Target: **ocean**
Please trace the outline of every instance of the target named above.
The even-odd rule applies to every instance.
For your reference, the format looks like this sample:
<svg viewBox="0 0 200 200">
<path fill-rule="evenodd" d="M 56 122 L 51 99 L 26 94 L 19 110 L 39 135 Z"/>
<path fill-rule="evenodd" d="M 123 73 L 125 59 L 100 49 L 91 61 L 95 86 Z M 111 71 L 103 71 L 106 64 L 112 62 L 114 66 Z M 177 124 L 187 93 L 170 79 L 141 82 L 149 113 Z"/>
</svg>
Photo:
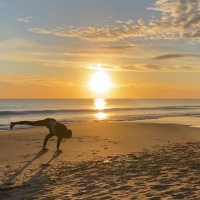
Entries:
<svg viewBox="0 0 200 200">
<path fill-rule="evenodd" d="M 29 120 L 38 120 L 48 118 L 48 117 L 53 118 L 62 123 L 72 123 L 96 121 L 106 121 L 110 122 L 119 121 L 131 121 L 164 122 L 188 124 L 192 126 L 200 127 L 200 100 L 192 100 L 178 99 L 174 100 L 154 99 L 109 99 L 98 98 L 94 99 L 0 99 L 0 130 L 8 130 L 10 122 L 14 121 Z M 25 126 L 17 126 L 14 128 L 28 128 Z"/>
</svg>

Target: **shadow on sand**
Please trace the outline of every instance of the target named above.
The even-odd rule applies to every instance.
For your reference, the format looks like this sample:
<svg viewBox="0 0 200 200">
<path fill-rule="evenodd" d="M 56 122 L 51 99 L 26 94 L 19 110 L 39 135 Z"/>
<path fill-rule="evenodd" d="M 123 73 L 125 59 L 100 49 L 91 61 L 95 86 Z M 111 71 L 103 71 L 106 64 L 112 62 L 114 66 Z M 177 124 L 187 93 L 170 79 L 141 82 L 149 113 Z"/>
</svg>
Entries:
<svg viewBox="0 0 200 200">
<path fill-rule="evenodd" d="M 42 171 L 47 167 L 48 167 L 53 160 L 60 156 L 61 153 L 54 153 L 49 161 L 44 164 L 42 164 L 37 168 L 39 169 L 34 169 L 33 175 L 27 175 L 26 180 L 22 180 L 20 184 L 16 184 L 15 181 L 18 177 L 24 173 L 29 173 L 24 171 L 36 160 L 45 154 L 47 152 L 38 152 L 35 157 L 33 157 L 31 161 L 30 161 L 5 180 L 4 180 L 0 186 L 0 199 L 16 199 L 16 195 L 21 196 L 23 200 L 24 199 L 31 198 L 37 191 L 41 190 L 45 183 L 48 178 L 48 175 L 43 175 Z M 23 189 L 27 188 L 26 189 L 26 190 Z"/>
</svg>

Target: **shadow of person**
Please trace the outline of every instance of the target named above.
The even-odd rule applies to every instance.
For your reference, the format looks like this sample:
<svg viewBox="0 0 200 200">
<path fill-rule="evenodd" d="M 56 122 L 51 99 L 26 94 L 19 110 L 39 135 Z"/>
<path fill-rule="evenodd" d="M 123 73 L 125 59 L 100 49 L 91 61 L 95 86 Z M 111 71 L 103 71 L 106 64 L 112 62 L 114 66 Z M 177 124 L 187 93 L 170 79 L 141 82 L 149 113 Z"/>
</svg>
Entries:
<svg viewBox="0 0 200 200">
<path fill-rule="evenodd" d="M 24 171 L 31 163 L 45 154 L 47 152 L 40 152 L 36 154 L 36 155 L 31 161 L 18 170 L 1 184 L 0 187 L 0 199 L 4 199 L 8 196 L 13 196 L 13 198 L 16 192 L 18 196 L 19 195 L 21 194 L 23 197 L 24 198 L 28 198 L 32 196 L 36 193 L 41 190 L 44 185 L 46 180 L 48 179 L 48 175 L 46 173 L 45 175 L 42 173 L 44 169 L 44 168 L 48 167 L 53 160 L 60 156 L 62 152 L 58 153 L 54 153 L 49 161 L 44 164 L 41 164 L 33 175 L 31 175 L 29 179 L 24 181 L 19 185 L 14 184 L 13 181 L 24 172 Z M 24 189 L 25 187 L 29 189 L 28 190 L 27 195 Z"/>
<path fill-rule="evenodd" d="M 31 159 L 33 160 L 29 160 L 31 161 L 27 163 L 13 174 L 7 179 L 4 181 L 3 182 L 0 186 L 0 191 L 2 188 L 2 186 L 7 186 L 12 185 L 12 181 L 18 176 L 22 173 L 23 173 L 24 170 L 29 166 L 37 159 L 44 155 L 46 152 L 41 152 L 40 150 L 40 152 L 36 154 L 36 156 Z"/>
</svg>

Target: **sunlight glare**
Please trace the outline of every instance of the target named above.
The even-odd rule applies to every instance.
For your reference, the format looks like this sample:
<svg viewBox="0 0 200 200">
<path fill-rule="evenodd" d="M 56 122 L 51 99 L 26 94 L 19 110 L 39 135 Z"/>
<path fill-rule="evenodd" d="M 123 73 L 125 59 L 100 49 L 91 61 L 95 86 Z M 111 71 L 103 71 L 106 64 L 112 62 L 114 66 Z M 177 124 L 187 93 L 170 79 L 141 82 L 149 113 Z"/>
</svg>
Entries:
<svg viewBox="0 0 200 200">
<path fill-rule="evenodd" d="M 94 102 L 95 110 L 101 110 L 105 109 L 105 107 L 106 103 L 104 98 L 96 98 Z"/>
<path fill-rule="evenodd" d="M 95 114 L 96 119 L 102 121 L 100 120 L 105 120 L 107 117 L 108 116 L 104 113 L 102 112 L 98 112 L 100 113 Z"/>
<path fill-rule="evenodd" d="M 97 110 L 102 111 L 102 110 L 106 109 L 106 102 L 104 98 L 96 98 L 94 101 L 94 109 Z M 95 114 L 94 113 L 95 118 L 99 121 L 107 119 L 107 114 L 103 112 L 99 112 Z"/>
<path fill-rule="evenodd" d="M 110 89 L 112 85 L 110 81 L 110 79 L 108 75 L 104 72 L 100 71 L 98 71 L 92 75 L 90 82 L 90 84 L 89 84 L 91 89 L 97 92 L 104 92 Z"/>
</svg>

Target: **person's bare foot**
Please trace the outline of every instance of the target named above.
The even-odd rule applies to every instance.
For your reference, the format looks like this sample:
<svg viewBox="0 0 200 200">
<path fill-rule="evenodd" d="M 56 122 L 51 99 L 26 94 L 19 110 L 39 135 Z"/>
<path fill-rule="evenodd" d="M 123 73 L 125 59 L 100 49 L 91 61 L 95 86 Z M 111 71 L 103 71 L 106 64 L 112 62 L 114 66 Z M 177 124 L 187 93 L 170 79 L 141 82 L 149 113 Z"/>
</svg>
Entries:
<svg viewBox="0 0 200 200">
<path fill-rule="evenodd" d="M 15 124 L 16 123 L 12 122 L 10 124 L 10 130 L 12 130 Z"/>
</svg>

